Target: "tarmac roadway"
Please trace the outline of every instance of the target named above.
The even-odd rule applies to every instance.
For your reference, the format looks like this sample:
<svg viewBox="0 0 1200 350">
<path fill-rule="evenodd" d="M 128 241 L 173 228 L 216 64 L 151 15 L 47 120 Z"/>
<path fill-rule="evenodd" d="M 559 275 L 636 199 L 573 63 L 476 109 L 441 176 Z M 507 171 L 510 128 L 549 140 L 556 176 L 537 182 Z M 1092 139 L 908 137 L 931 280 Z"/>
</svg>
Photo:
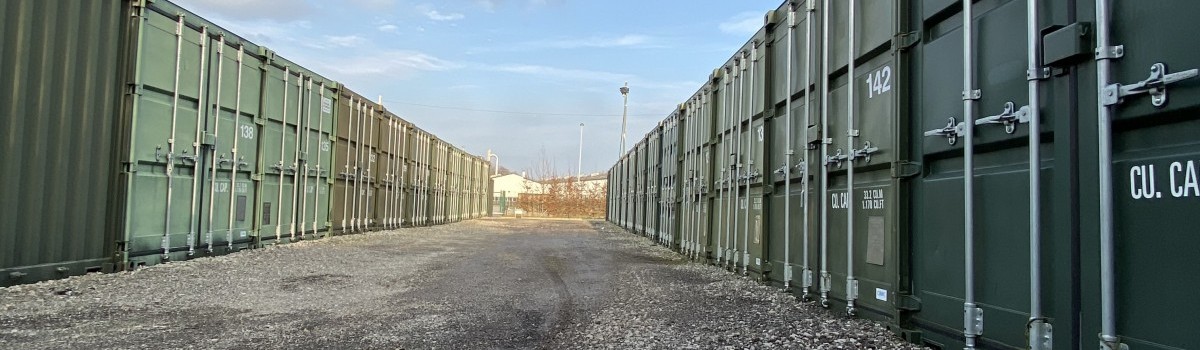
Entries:
<svg viewBox="0 0 1200 350">
<path fill-rule="evenodd" d="M 670 251 L 607 223 L 570 220 L 488 218 L 440 226 L 350 235 L 144 268 L 133 272 L 97 274 L 0 289 L 0 349 L 516 349 L 605 348 L 610 349 L 813 348 L 911 348 L 875 322 L 847 318 L 714 267 L 690 262 Z"/>
</svg>

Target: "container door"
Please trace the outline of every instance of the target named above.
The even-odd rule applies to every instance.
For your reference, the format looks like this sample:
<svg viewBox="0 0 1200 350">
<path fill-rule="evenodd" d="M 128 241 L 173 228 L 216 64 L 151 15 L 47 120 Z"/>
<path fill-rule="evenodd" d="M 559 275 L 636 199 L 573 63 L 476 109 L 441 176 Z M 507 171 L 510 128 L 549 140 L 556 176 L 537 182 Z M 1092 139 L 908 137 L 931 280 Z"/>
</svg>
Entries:
<svg viewBox="0 0 1200 350">
<path fill-rule="evenodd" d="M 353 136 L 356 131 L 361 119 L 360 101 L 352 95 L 340 94 L 338 104 L 335 138 L 333 150 L 334 160 L 332 169 L 334 180 L 331 205 L 331 215 L 332 229 L 339 233 L 347 233 L 353 228 L 353 206 L 356 194 L 354 190 L 355 178 L 355 157 L 358 144 Z"/>
<path fill-rule="evenodd" d="M 194 252 L 199 235 L 197 231 L 199 218 L 194 210 L 199 206 L 200 170 L 202 164 L 200 144 L 206 118 L 205 109 L 197 106 L 206 104 L 204 91 L 207 85 L 210 42 L 207 34 L 185 26 L 183 17 L 171 18 L 148 12 L 141 22 L 142 44 L 138 51 L 139 72 L 135 82 L 142 87 L 142 93 L 135 98 L 131 131 L 130 160 L 133 174 L 129 182 L 125 234 L 125 264 L 133 265 L 158 263 L 162 259 L 184 259 L 189 250 Z M 152 58 L 163 52 L 172 53 L 171 59 Z"/>
<path fill-rule="evenodd" d="M 291 216 L 294 212 L 293 199 L 296 188 L 292 176 L 295 172 L 293 156 L 296 150 L 300 113 L 294 102 L 302 96 L 296 87 L 296 78 L 290 68 L 281 68 L 271 64 L 266 71 L 267 76 L 264 80 L 263 93 L 265 103 L 262 107 L 265 121 L 260 131 L 262 179 L 259 193 L 262 194 L 259 208 L 260 244 L 273 244 L 293 236 L 294 229 L 289 226 Z"/>
<path fill-rule="evenodd" d="M 915 11 L 911 20 L 933 29 L 924 41 L 912 48 L 906 79 L 901 81 L 913 97 L 911 128 L 912 158 L 922 164 L 923 170 L 910 187 L 913 207 L 925 209 L 911 212 L 911 290 L 919 305 L 909 304 L 914 313 L 905 321 L 930 331 L 923 333 L 929 343 L 953 348 L 963 344 L 966 261 L 973 261 L 975 303 L 982 311 L 984 329 L 976 344 L 988 347 L 1028 347 L 1027 332 L 1030 316 L 1030 201 L 1029 124 L 1019 118 L 1028 104 L 1026 1 L 1006 1 L 973 6 L 973 79 L 978 98 L 971 96 L 976 114 L 963 117 L 964 97 L 963 17 L 961 4 L 937 4 Z M 1049 104 L 1041 107 L 1043 132 L 1040 143 L 1043 152 L 1038 156 L 1044 166 L 1039 169 L 1044 189 L 1036 200 L 1042 203 L 1042 234 L 1059 241 L 1057 253 L 1042 253 L 1046 256 L 1070 257 L 1067 238 L 1050 230 L 1058 216 L 1051 209 L 1051 180 L 1070 165 L 1060 164 L 1056 156 L 1059 150 L 1052 141 L 1070 139 L 1058 122 L 1070 119 Z M 965 254 L 964 182 L 965 140 L 959 136 L 960 124 L 974 133 L 972 163 L 973 255 Z M 1063 339 L 1070 338 L 1068 313 L 1045 309 Z M 1044 101 L 1069 101 L 1066 89 L 1045 89 L 1041 95 Z M 1069 278 L 1044 279 L 1049 290 L 1069 291 Z M 951 11 L 951 16 L 934 15 Z M 1068 299 L 1061 299 L 1061 305 L 1069 304 Z"/>
<path fill-rule="evenodd" d="M 897 248 L 900 204 L 892 168 L 903 155 L 898 136 L 902 119 L 896 108 L 899 73 L 896 63 L 897 50 L 892 45 L 897 33 L 897 1 L 875 2 L 855 1 L 852 17 L 849 2 L 834 2 L 830 15 L 828 51 L 832 71 L 824 73 L 830 81 L 827 136 L 833 142 L 827 146 L 829 158 L 824 161 L 830 186 L 825 196 L 828 225 L 827 237 L 830 298 L 850 313 L 889 321 L 894 318 L 898 265 Z"/>
<path fill-rule="evenodd" d="M 1121 99 L 1099 101 L 1112 111 L 1111 134 L 1112 188 L 1100 188 L 1092 179 L 1091 152 L 1081 152 L 1081 203 L 1093 203 L 1100 197 L 1097 191 L 1112 191 L 1113 253 L 1111 257 L 1100 254 L 1099 227 L 1095 226 L 1106 214 L 1087 204 L 1080 209 L 1083 264 L 1083 335 L 1102 334 L 1101 324 L 1113 321 L 1118 340 L 1132 349 L 1200 348 L 1200 341 L 1192 326 L 1200 323 L 1200 307 L 1191 292 L 1200 282 L 1194 268 L 1200 261 L 1196 248 L 1200 246 L 1194 215 L 1200 211 L 1200 139 L 1196 136 L 1200 126 L 1200 82 L 1196 69 L 1200 67 L 1200 52 L 1192 35 L 1200 28 L 1193 15 L 1200 12 L 1200 4 L 1193 2 L 1151 2 L 1111 0 L 1111 45 L 1123 47 L 1120 57 L 1108 59 L 1112 66 L 1108 84 L 1120 84 L 1101 94 L 1116 93 Z M 1100 291 L 1087 286 L 1099 286 L 1101 260 L 1113 262 L 1115 310 L 1108 321 L 1101 313 Z M 1090 127 L 1080 129 L 1080 149 L 1099 149 L 1095 130 Z M 1080 79 L 1082 95 L 1096 95 L 1094 85 Z M 1083 98 L 1085 111 L 1096 105 Z M 1080 117 L 1084 124 L 1091 124 L 1086 114 Z M 1155 89 L 1137 88 L 1142 82 Z M 1082 346 L 1092 346 L 1096 343 L 1085 342 Z"/>
</svg>

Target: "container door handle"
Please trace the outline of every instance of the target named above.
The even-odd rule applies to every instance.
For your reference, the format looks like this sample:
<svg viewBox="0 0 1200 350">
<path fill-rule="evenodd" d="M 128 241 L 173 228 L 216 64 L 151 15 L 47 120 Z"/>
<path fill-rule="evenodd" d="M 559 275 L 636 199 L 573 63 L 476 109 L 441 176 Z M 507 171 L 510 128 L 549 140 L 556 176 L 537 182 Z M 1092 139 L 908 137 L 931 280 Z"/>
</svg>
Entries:
<svg viewBox="0 0 1200 350">
<path fill-rule="evenodd" d="M 1200 70 L 1192 69 L 1169 74 L 1165 63 L 1156 63 L 1151 65 L 1150 74 L 1147 79 L 1137 83 L 1128 85 L 1114 84 L 1106 86 L 1102 91 L 1101 98 L 1105 106 L 1119 105 L 1124 97 L 1147 93 L 1151 96 L 1153 107 L 1163 107 L 1167 102 L 1167 85 L 1200 76 Z"/>
<path fill-rule="evenodd" d="M 923 135 L 927 137 L 936 136 L 945 137 L 950 145 L 955 145 L 958 138 L 965 135 L 965 123 L 956 122 L 956 118 L 952 117 L 949 118 L 946 126 L 942 128 L 926 131 Z"/>
<path fill-rule="evenodd" d="M 975 125 L 996 124 L 1004 124 L 1006 133 L 1011 134 L 1015 133 L 1017 125 L 1029 122 L 1030 106 L 1022 106 L 1018 110 L 1013 102 L 1006 102 L 1003 112 L 1000 114 L 979 119 L 975 121 Z"/>
</svg>

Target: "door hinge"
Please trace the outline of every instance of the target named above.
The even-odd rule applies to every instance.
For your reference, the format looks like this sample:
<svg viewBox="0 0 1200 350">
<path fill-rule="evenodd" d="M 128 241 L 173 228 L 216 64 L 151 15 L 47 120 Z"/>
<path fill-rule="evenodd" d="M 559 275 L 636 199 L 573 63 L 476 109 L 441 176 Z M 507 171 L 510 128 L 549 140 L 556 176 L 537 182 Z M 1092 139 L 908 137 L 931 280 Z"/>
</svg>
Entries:
<svg viewBox="0 0 1200 350">
<path fill-rule="evenodd" d="M 895 34 L 892 40 L 892 44 L 893 50 L 898 52 L 907 50 L 915 45 L 920 42 L 920 36 L 915 32 L 906 32 L 902 33 Z"/>
<path fill-rule="evenodd" d="M 139 83 L 127 83 L 128 89 L 127 94 L 130 95 L 141 96 L 144 92 L 144 85 Z"/>
<path fill-rule="evenodd" d="M 923 172 L 923 167 L 921 163 L 903 160 L 901 161 L 893 161 L 891 164 L 891 177 L 895 179 L 904 179 L 914 177 L 919 175 Z"/>
<path fill-rule="evenodd" d="M 895 298 L 895 304 L 898 309 L 904 311 L 921 311 L 921 300 L 915 296 L 910 294 L 906 294 L 896 293 Z"/>
</svg>

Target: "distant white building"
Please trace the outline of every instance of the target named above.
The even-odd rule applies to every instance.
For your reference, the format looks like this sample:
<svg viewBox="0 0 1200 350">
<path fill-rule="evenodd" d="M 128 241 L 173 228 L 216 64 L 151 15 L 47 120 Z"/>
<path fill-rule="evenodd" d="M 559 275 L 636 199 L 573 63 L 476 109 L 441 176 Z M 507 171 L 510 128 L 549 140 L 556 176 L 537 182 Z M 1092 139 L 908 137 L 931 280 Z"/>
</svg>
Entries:
<svg viewBox="0 0 1200 350">
<path fill-rule="evenodd" d="M 513 215 L 518 200 L 521 194 L 528 193 L 543 193 L 545 190 L 542 184 L 525 178 L 524 174 L 519 174 L 512 173 L 501 175 L 495 175 L 491 177 L 493 188 L 493 213 L 496 215 Z"/>
</svg>

